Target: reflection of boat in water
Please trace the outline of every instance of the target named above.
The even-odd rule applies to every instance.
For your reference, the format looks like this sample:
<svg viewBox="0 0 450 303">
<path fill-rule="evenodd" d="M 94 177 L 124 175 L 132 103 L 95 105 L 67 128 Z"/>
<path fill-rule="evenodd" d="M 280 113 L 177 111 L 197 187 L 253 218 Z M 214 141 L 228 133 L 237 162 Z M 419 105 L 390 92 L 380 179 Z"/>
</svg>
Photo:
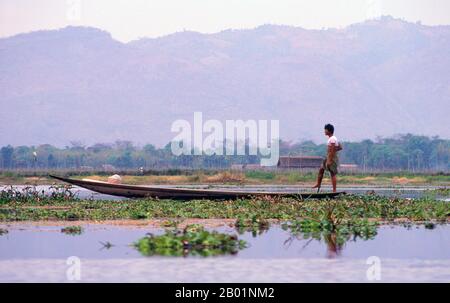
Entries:
<svg viewBox="0 0 450 303">
<path fill-rule="evenodd" d="M 233 199 L 257 196 L 284 197 L 292 197 L 302 199 L 316 199 L 333 198 L 337 196 L 345 194 L 345 192 L 338 192 L 334 193 L 330 192 L 317 193 L 305 192 L 296 193 L 290 192 L 278 192 L 244 191 L 224 190 L 206 189 L 172 188 L 153 186 L 131 185 L 110 183 L 106 182 L 91 180 L 80 180 L 72 179 L 50 175 L 50 177 L 78 186 L 100 193 L 111 195 L 133 198 L 154 197 L 165 199 L 187 200 L 192 199 Z"/>
</svg>

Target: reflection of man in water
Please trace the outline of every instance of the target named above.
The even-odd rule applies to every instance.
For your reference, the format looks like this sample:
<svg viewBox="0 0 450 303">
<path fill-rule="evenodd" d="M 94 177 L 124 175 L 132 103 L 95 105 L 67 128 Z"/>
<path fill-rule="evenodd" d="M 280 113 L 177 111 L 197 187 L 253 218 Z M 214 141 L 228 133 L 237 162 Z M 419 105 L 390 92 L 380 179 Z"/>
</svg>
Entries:
<svg viewBox="0 0 450 303">
<path fill-rule="evenodd" d="M 325 135 L 329 137 L 327 144 L 327 158 L 323 161 L 322 166 L 319 171 L 317 182 L 312 188 L 320 188 L 325 170 L 327 170 L 330 172 L 333 188 L 333 192 L 336 192 L 337 180 L 336 176 L 338 172 L 337 167 L 338 169 L 338 151 L 342 150 L 342 146 L 334 135 L 334 126 L 330 124 L 326 124 L 324 128 Z"/>
<path fill-rule="evenodd" d="M 331 232 L 333 233 L 328 233 L 324 235 L 324 240 L 327 246 L 327 258 L 334 258 L 340 255 L 341 252 L 343 248 L 343 245 L 338 243 L 337 240 L 337 236 L 335 232 Z"/>
</svg>

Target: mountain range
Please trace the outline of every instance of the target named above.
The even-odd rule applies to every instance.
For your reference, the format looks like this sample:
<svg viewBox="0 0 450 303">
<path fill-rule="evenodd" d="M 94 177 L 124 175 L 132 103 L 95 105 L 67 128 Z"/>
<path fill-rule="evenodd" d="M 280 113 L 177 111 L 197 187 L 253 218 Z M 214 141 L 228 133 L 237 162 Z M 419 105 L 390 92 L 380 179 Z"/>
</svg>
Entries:
<svg viewBox="0 0 450 303">
<path fill-rule="evenodd" d="M 263 25 L 253 29 L 227 30 L 212 34 L 184 31 L 157 38 L 144 38 L 126 43 L 115 40 L 106 32 L 92 27 L 68 27 L 57 30 L 37 31 L 0 39 L 0 145 L 32 145 L 48 143 L 61 146 L 77 141 L 87 144 L 120 140 L 164 145 L 176 135 L 170 131 L 172 122 L 179 118 L 192 121 L 194 111 L 202 111 L 204 119 L 233 120 L 244 119 L 276 119 L 280 121 L 280 135 L 285 140 L 299 141 L 304 140 L 324 141 L 323 124 L 333 123 L 340 140 L 351 141 L 403 133 L 411 133 L 450 138 L 450 26 L 427 26 L 386 16 L 339 29 L 309 30 L 298 27 L 275 25 Z"/>
</svg>

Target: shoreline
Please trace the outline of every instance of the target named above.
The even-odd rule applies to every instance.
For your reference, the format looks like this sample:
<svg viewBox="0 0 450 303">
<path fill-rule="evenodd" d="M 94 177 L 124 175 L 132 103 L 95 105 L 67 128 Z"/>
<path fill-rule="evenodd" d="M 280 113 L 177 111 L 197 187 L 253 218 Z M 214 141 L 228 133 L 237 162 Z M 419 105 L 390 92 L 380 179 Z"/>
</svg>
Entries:
<svg viewBox="0 0 450 303">
<path fill-rule="evenodd" d="M 191 174 L 171 175 L 121 175 L 123 184 L 137 185 L 188 186 L 299 186 L 309 187 L 313 186 L 316 181 L 317 174 L 313 172 L 287 171 L 225 171 L 220 173 L 196 172 Z M 338 184 L 345 186 L 383 186 L 388 187 L 397 186 L 401 187 L 408 186 L 441 186 L 450 187 L 450 175 L 431 174 L 419 173 L 415 174 L 403 172 L 389 173 L 353 173 L 343 172 L 338 175 Z M 52 179 L 45 175 L 28 176 L 17 173 L 17 175 L 10 175 L 0 174 L 0 186 L 20 185 L 31 186 L 39 186 L 44 185 L 46 186 L 66 184 L 60 181 Z M 78 174 L 69 174 L 71 178 L 78 179 L 84 178 L 102 181 L 107 181 L 108 175 L 92 174 Z M 330 178 L 325 174 L 324 181 L 325 186 L 330 184 Z"/>
</svg>

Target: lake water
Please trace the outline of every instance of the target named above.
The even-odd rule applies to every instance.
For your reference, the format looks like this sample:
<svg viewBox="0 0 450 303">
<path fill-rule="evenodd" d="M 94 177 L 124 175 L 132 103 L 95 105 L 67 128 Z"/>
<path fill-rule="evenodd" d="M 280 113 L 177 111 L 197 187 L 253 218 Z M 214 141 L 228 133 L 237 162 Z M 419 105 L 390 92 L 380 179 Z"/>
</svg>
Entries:
<svg viewBox="0 0 450 303">
<path fill-rule="evenodd" d="M 116 226 L 97 224 L 84 224 L 84 232 L 80 235 L 68 235 L 60 232 L 63 226 L 50 226 L 18 223 L 6 224 L 2 223 L 0 227 L 8 229 L 8 233 L 0 236 L 0 282 L 27 281 L 47 281 L 70 282 L 67 275 L 70 265 L 66 264 L 67 258 L 74 256 L 80 260 L 81 282 L 280 282 L 376 282 L 366 274 L 373 264 L 367 264 L 369 257 L 374 256 L 379 260 L 381 272 L 381 282 L 410 282 L 417 281 L 450 282 L 450 225 L 437 225 L 432 231 L 421 226 L 382 226 L 373 240 L 351 239 L 339 248 L 323 240 L 302 239 L 302 236 L 294 237 L 288 232 L 275 225 L 260 235 L 254 236 L 248 232 L 238 236 L 250 245 L 235 255 L 215 257 L 144 257 L 131 244 L 150 232 L 161 233 L 162 229 L 151 229 L 146 227 Z M 221 232 L 238 234 L 232 227 L 219 227 Z M 102 245 L 108 241 L 114 246 L 107 248 Z"/>
<path fill-rule="evenodd" d="M 80 261 L 80 282 L 379 282 L 450 282 L 450 224 L 440 225 L 430 231 L 422 226 L 403 227 L 398 225 L 378 227 L 377 235 L 372 240 L 350 239 L 341 247 L 323 239 L 319 240 L 304 239 L 300 236 L 293 236 L 276 224 L 255 238 L 249 231 L 238 236 L 250 245 L 235 255 L 203 258 L 199 257 L 145 257 L 130 245 L 150 232 L 157 234 L 164 230 L 147 227 L 122 226 L 99 224 L 83 224 L 84 232 L 80 235 L 68 235 L 60 232 L 64 226 L 37 225 L 33 223 L 2 223 L 0 227 L 9 231 L 0 236 L 0 282 L 72 282 L 70 274 L 73 263 L 67 263 L 70 256 Z M 404 187 L 362 187 L 339 187 L 350 193 L 363 194 L 371 190 L 380 195 L 413 198 L 421 197 L 430 189 L 437 188 L 426 186 Z M 254 190 L 287 191 L 294 192 L 308 190 L 304 187 L 292 186 L 202 186 L 182 186 Z M 75 186 L 74 190 L 79 198 L 107 199 L 120 200 L 125 198 L 99 194 Z M 379 260 L 381 280 L 373 280 L 368 272 L 374 265 L 373 260 Z M 238 234 L 232 227 L 215 228 L 222 232 Z M 49 191 L 49 186 L 37 186 L 38 190 Z M 102 244 L 108 242 L 112 244 L 109 249 Z M 448 197 L 436 197 L 448 201 Z M 324 186 L 323 191 L 331 190 Z"/>
</svg>

